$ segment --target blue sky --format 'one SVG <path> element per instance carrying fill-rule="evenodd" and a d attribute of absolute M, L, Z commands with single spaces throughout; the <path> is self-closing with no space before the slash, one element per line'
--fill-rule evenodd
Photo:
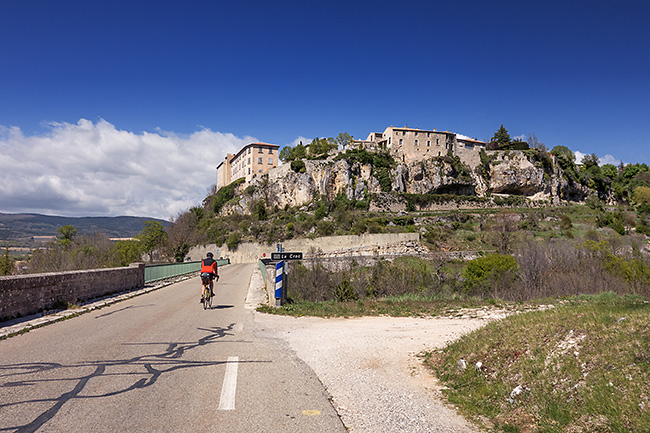
<path fill-rule="evenodd" d="M 202 199 L 213 180 L 214 168 L 228 152 L 253 139 L 281 145 L 347 131 L 357 139 L 392 125 L 449 130 L 487 141 L 503 123 L 513 137 L 534 134 L 550 148 L 562 144 L 577 152 L 598 155 L 603 161 L 650 162 L 650 79 L 650 2 L 644 0 L 596 1 L 356 1 L 336 2 L 131 1 L 0 0 L 0 157 L 10 155 L 0 167 L 0 178 L 30 170 L 43 174 L 37 186 L 52 192 L 40 204 L 12 185 L 0 186 L 0 212 L 33 211 L 61 214 L 142 214 L 167 218 Z M 93 173 L 117 190 L 131 184 L 133 198 L 128 200 L 116 193 L 96 208 L 82 201 L 98 192 Z M 160 169 L 144 178 L 134 171 L 101 171 L 104 164 L 111 166 L 138 156 L 148 159 Z M 176 198 L 164 199 L 165 185 L 151 200 L 147 187 L 161 172 L 179 185 Z M 94 172 L 88 172 L 82 159 L 61 163 L 65 153 L 83 153 L 84 147 L 97 160 Z M 173 162 L 201 154 L 202 160 L 188 159 L 183 172 Z M 116 152 L 113 135 L 127 141 Z M 38 161 L 24 161 L 25 154 L 37 154 Z M 151 170 L 143 160 L 133 170 Z M 84 172 L 76 178 L 67 177 L 71 171 Z M 55 142 L 58 154 L 46 151 Z M 82 189 L 85 180 L 95 190 Z M 166 201 L 156 208 L 150 201 Z M 151 149 L 156 142 L 164 149 Z"/>

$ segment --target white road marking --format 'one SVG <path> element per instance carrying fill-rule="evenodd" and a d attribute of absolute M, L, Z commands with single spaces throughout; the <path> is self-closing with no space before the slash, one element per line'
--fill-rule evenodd
<path fill-rule="evenodd" d="M 237 377 L 239 357 L 233 356 L 235 357 L 228 357 L 226 368 L 218 410 L 235 410 L 235 397 L 236 393 Z"/>

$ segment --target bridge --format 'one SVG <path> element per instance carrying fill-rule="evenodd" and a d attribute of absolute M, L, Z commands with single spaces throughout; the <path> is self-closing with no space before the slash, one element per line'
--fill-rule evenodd
<path fill-rule="evenodd" d="M 254 332 L 254 311 L 245 305 L 255 264 L 232 264 L 220 268 L 221 279 L 215 286 L 216 301 L 211 310 L 204 311 L 199 302 L 200 286 L 199 278 L 191 278 L 85 314 L 0 341 L 0 431 L 22 432 L 53 431 L 115 432 L 120 431 L 193 432 L 221 431 L 244 432 L 346 432 L 320 381 L 313 372 L 284 345 Z"/>

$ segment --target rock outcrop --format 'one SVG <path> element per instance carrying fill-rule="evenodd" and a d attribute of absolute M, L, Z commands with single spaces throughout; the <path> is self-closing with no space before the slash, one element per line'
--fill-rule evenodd
<path fill-rule="evenodd" d="M 387 173 L 390 178 L 390 192 L 385 181 L 383 191 L 380 173 L 372 165 L 332 158 L 324 160 L 306 160 L 304 172 L 294 172 L 288 164 L 284 164 L 261 177 L 254 177 L 249 185 L 242 185 L 238 193 L 239 198 L 223 206 L 222 213 L 248 213 L 253 203 L 263 199 L 269 207 L 303 206 L 322 196 L 332 200 L 342 193 L 350 200 L 363 201 L 372 201 L 371 209 L 399 211 L 404 210 L 405 202 L 386 192 L 427 195 L 450 194 L 467 197 L 466 205 L 470 207 L 489 207 L 488 196 L 504 194 L 527 197 L 529 202 L 557 203 L 563 199 L 574 201 L 584 200 L 589 193 L 584 187 L 571 184 L 563 177 L 560 169 L 555 165 L 552 173 L 545 171 L 541 164 L 531 161 L 524 151 L 490 151 L 489 171 L 480 166 L 469 167 L 450 157 L 432 158 L 405 164 L 398 164 Z M 451 207 L 465 207 L 460 196 Z M 486 200 L 475 200 L 483 196 Z"/>

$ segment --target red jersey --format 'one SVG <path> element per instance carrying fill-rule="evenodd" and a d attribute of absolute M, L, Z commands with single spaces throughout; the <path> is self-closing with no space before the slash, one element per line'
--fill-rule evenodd
<path fill-rule="evenodd" d="M 217 262 L 213 259 L 211 258 L 207 258 L 202 260 L 201 273 L 212 273 L 217 276 Z"/>

